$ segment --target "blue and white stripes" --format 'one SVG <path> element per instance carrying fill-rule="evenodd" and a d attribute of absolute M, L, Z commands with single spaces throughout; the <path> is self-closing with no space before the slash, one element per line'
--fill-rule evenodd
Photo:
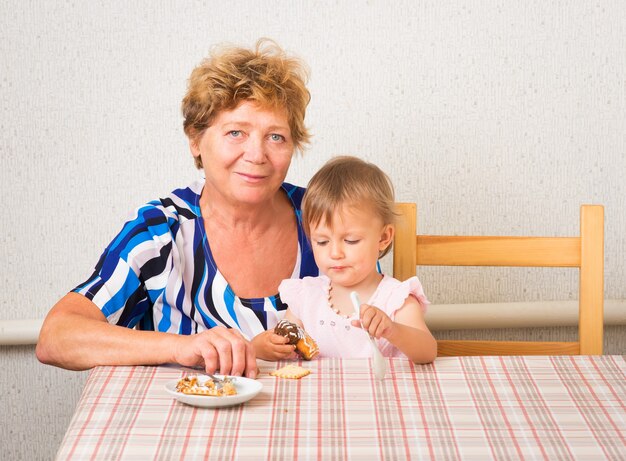
<path fill-rule="evenodd" d="M 112 324 L 183 334 L 192 334 L 217 325 L 235 328 L 250 338 L 275 325 L 283 317 L 286 307 L 277 296 L 243 299 L 236 296 L 217 268 L 206 240 L 203 221 L 198 204 L 204 181 L 200 179 L 186 188 L 176 190 L 166 198 L 150 202 L 138 208 L 103 253 L 91 277 L 73 290 L 84 295 L 95 303 Z M 298 256 L 292 278 L 318 275 L 311 249 L 302 228 L 300 207 L 304 189 L 284 182 L 283 188 L 293 205 L 298 227 Z"/>

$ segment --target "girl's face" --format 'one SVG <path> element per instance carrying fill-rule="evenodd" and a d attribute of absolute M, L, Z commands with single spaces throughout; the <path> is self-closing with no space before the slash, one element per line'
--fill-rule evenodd
<path fill-rule="evenodd" d="M 190 147 L 193 155 L 202 157 L 206 179 L 205 188 L 238 205 L 262 203 L 275 195 L 279 189 L 288 171 L 294 150 L 286 109 L 273 110 L 260 107 L 253 102 L 245 101 L 232 110 L 220 112 L 215 119 L 198 140 L 190 140 Z"/>
<path fill-rule="evenodd" d="M 334 284 L 355 289 L 362 284 L 377 283 L 380 277 L 376 269 L 376 264 L 380 252 L 389 245 L 393 237 L 394 230 L 392 225 L 383 223 L 380 217 L 373 213 L 368 206 L 345 206 L 340 208 L 333 213 L 331 223 L 321 221 L 311 226 L 310 237 L 315 260 L 321 272 L 328 276 Z"/>

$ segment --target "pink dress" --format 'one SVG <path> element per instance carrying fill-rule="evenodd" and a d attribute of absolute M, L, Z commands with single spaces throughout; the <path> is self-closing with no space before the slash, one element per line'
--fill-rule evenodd
<path fill-rule="evenodd" d="M 328 291 L 331 279 L 323 275 L 318 277 L 305 277 L 301 279 L 288 279 L 281 282 L 279 289 L 281 301 L 287 304 L 292 314 L 302 321 L 305 330 L 317 342 L 320 352 L 320 357 L 336 357 L 349 358 L 372 357 L 371 348 L 366 332 L 359 328 L 353 327 L 350 323 L 357 315 L 347 319 L 334 312 L 328 304 Z M 408 296 L 415 296 L 424 311 L 429 303 L 425 295 L 421 284 L 417 277 L 413 277 L 403 282 L 385 275 L 371 298 L 364 303 L 374 306 L 384 311 L 393 321 L 396 311 L 402 307 Z M 376 340 L 383 355 L 389 357 L 405 357 L 402 352 L 383 338 Z"/>

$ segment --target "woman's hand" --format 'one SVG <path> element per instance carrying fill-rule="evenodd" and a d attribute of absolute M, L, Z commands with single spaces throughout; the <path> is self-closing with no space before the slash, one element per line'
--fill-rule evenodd
<path fill-rule="evenodd" d="M 394 323 L 386 313 L 379 309 L 373 306 L 365 304 L 362 304 L 360 309 L 361 315 L 360 320 L 352 320 L 351 324 L 356 327 L 365 329 L 369 334 L 377 339 L 382 337 L 387 338 L 393 328 Z"/>
<path fill-rule="evenodd" d="M 175 361 L 181 365 L 194 367 L 199 366 L 205 367 L 206 372 L 212 374 L 219 370 L 221 374 L 237 376 L 245 376 L 251 378 L 256 378 L 258 371 L 254 347 L 243 336 L 239 331 L 222 327 L 214 327 L 193 335 L 178 335 L 175 353 Z"/>
<path fill-rule="evenodd" d="M 273 330 L 267 330 L 254 337 L 252 340 L 252 344 L 255 350 L 257 357 L 265 360 L 274 361 L 295 357 L 295 346 L 288 344 L 288 339 L 273 332 Z"/>

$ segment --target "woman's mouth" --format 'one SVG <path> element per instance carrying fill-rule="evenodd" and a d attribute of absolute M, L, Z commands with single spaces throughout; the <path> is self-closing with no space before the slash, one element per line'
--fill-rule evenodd
<path fill-rule="evenodd" d="M 266 178 L 266 176 L 246 173 L 237 173 L 243 180 L 247 182 L 254 183 L 262 181 Z"/>

